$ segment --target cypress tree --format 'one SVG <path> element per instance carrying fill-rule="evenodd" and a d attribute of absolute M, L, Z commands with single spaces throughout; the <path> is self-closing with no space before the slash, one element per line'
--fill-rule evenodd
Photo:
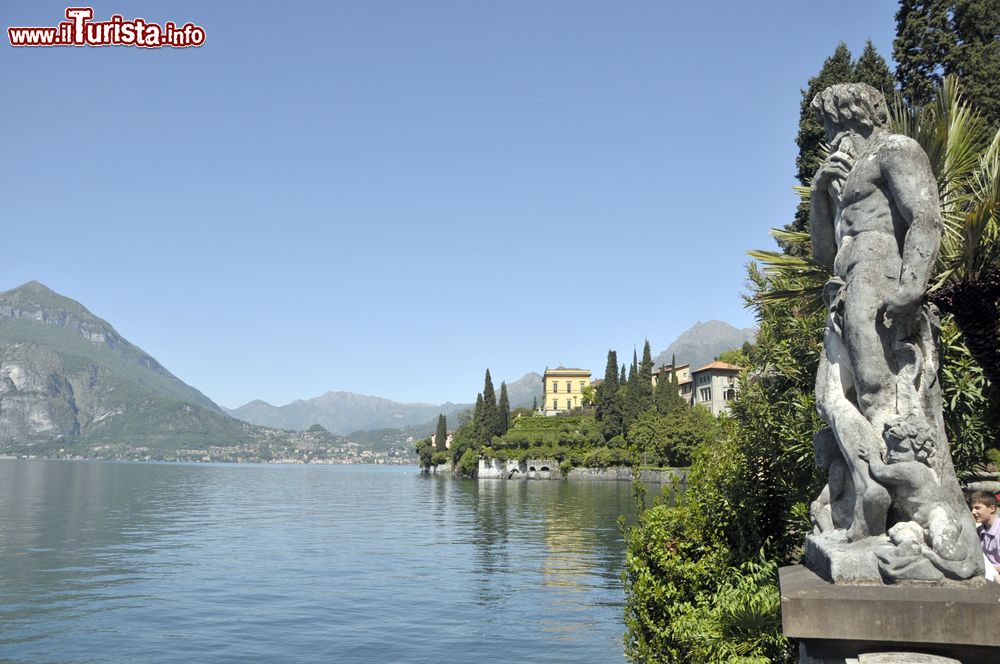
<path fill-rule="evenodd" d="M 616 351 L 610 350 L 608 351 L 606 368 L 603 382 L 598 388 L 596 396 L 597 406 L 598 412 L 597 416 L 600 420 L 600 404 L 607 394 L 613 394 L 617 391 L 618 385 L 618 376 L 617 371 L 618 369 Z"/>
<path fill-rule="evenodd" d="M 445 414 L 439 414 L 439 418 L 435 435 L 435 448 L 437 451 L 444 452 L 447 448 L 447 426 Z"/>
<path fill-rule="evenodd" d="M 485 372 L 484 389 L 482 394 L 483 402 L 483 415 L 482 419 L 483 423 L 484 431 L 487 437 L 483 442 L 488 444 L 492 437 L 498 434 L 499 425 L 497 409 L 497 403 L 494 389 L 489 369 Z"/>
<path fill-rule="evenodd" d="M 955 36 L 950 25 L 949 12 L 955 0 L 901 0 L 896 16 L 896 37 L 893 44 L 893 56 L 897 63 L 896 75 L 903 98 L 912 105 L 924 105 L 932 100 L 943 75 L 947 72 L 944 65 L 952 58 L 955 47 Z"/>
<path fill-rule="evenodd" d="M 651 354 L 651 349 L 648 340 L 645 339 L 642 360 L 639 367 L 640 411 L 648 409 L 652 404 L 652 396 L 653 392 L 652 377 L 654 363 Z"/>
<path fill-rule="evenodd" d="M 685 401 L 679 393 L 676 374 L 676 371 L 671 371 L 668 376 L 664 374 L 658 382 L 653 395 L 653 400 L 655 408 L 660 415 L 667 415 L 678 410 L 685 405 Z"/>
<path fill-rule="evenodd" d="M 480 444 L 488 444 L 489 440 L 487 436 L 487 432 L 484 419 L 484 402 L 482 393 L 478 393 L 473 416 L 473 432 L 476 442 Z"/>
<path fill-rule="evenodd" d="M 537 412 L 538 408 L 537 401 L 537 396 L 533 396 L 533 401 L 532 410 Z"/>
<path fill-rule="evenodd" d="M 887 100 L 891 100 L 893 96 L 894 86 L 893 74 L 883 57 L 878 52 L 869 38 L 862 53 L 853 67 L 853 82 L 865 83 L 882 92 Z"/>
<path fill-rule="evenodd" d="M 640 374 L 651 387 L 652 381 L 652 371 L 654 363 L 652 358 L 650 345 L 648 339 L 644 343 L 644 347 L 642 360 L 639 366 L 640 368 Z"/>
<path fill-rule="evenodd" d="M 617 373 L 617 355 L 615 351 L 609 349 L 604 381 L 598 389 L 596 397 L 596 410 L 595 417 L 601 424 L 601 428 L 606 441 L 616 436 L 622 433 L 622 411 L 618 396 L 619 380 Z"/>
<path fill-rule="evenodd" d="M 636 352 L 634 349 L 633 356 L 633 361 L 630 367 L 627 384 L 624 393 L 624 400 L 622 404 L 623 420 L 623 432 L 627 432 L 629 428 L 643 409 L 643 400 L 644 390 L 642 385 Z"/>
<path fill-rule="evenodd" d="M 944 64 L 946 73 L 957 75 L 960 79 L 963 93 L 969 100 L 987 119 L 994 128 L 1000 125 L 1000 3 L 995 0 L 958 0 L 954 3 L 953 22 L 956 44 L 950 60 Z"/>
<path fill-rule="evenodd" d="M 498 406 L 498 421 L 499 423 L 497 435 L 504 435 L 509 430 L 510 420 L 510 407 L 507 389 L 505 382 L 502 382 Z"/>

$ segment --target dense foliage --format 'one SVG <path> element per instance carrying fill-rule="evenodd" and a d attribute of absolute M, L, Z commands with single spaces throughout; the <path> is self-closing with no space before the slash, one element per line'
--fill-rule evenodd
<path fill-rule="evenodd" d="M 944 76 L 951 75 L 958 77 L 976 107 L 994 128 L 1000 125 L 1000 4 L 993 0 L 902 0 L 896 16 L 897 30 L 893 55 L 897 63 L 896 76 L 904 99 L 911 105 L 920 106 L 932 103 Z"/>

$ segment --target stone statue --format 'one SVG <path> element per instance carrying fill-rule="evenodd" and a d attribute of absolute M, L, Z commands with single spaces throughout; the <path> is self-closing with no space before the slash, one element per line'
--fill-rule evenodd
<path fill-rule="evenodd" d="M 924 296 L 939 248 L 942 225 L 936 181 L 925 153 L 913 139 L 886 132 L 887 111 L 883 95 L 866 84 L 845 84 L 828 87 L 812 101 L 832 152 L 813 177 L 810 204 L 810 228 L 815 258 L 834 272 L 823 293 L 829 313 L 816 384 L 817 409 L 829 429 L 822 430 L 814 442 L 818 463 L 830 471 L 830 482 L 812 507 L 815 531 L 807 540 L 807 564 L 825 571 L 835 580 L 965 579 L 983 573 L 978 541 L 954 473 L 943 424 L 938 369 L 938 317 Z"/>

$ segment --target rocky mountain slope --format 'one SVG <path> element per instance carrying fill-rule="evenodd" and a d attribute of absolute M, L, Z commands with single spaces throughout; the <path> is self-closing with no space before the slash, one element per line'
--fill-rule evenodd
<path fill-rule="evenodd" d="M 692 369 L 697 369 L 711 362 L 722 352 L 739 348 L 746 342 L 754 343 L 756 332 L 753 328 L 740 329 L 721 321 L 714 320 L 706 322 L 698 322 L 682 334 L 653 360 L 657 365 L 670 363 L 672 357 L 676 356 L 677 365 L 690 364 Z"/>
<path fill-rule="evenodd" d="M 59 295 L 36 281 L 0 294 L 0 450 L 41 450 L 71 446 L 91 448 L 99 445 L 165 446 L 170 447 L 206 444 L 248 444 L 254 437 L 250 426 L 229 416 L 202 393 L 175 377 L 150 355 L 125 339 L 108 323 L 94 315 L 78 302 Z"/>

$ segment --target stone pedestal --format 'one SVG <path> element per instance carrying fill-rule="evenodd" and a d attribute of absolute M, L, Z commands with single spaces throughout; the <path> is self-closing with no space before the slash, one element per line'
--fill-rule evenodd
<path fill-rule="evenodd" d="M 969 664 L 1000 663 L 1000 585 L 975 581 L 966 586 L 942 586 L 915 582 L 893 585 L 849 585 L 828 583 L 804 566 L 791 566 L 779 569 L 783 633 L 800 642 L 800 664 L 860 664 L 882 662 Z"/>

